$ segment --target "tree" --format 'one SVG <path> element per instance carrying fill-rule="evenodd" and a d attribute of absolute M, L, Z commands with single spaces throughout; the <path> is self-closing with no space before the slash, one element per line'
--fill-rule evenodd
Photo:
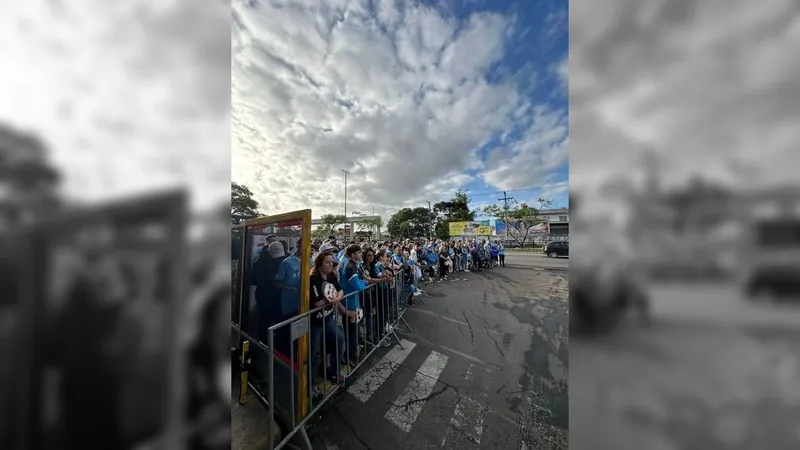
<path fill-rule="evenodd" d="M 475 221 L 475 211 L 470 211 L 469 206 L 470 200 L 466 192 L 466 191 L 459 189 L 449 201 L 444 201 L 436 203 L 433 207 L 433 210 L 439 218 L 446 219 L 449 221 Z"/>
<path fill-rule="evenodd" d="M 545 222 L 539 215 L 539 210 L 548 208 L 552 205 L 552 201 L 544 198 L 539 198 L 536 202 L 540 204 L 540 209 L 535 208 L 525 204 L 521 204 L 514 200 L 509 201 L 506 208 L 506 204 L 495 204 L 489 205 L 483 208 L 484 213 L 489 216 L 503 219 L 507 229 L 508 236 L 521 246 L 531 243 L 532 238 L 535 232 L 534 227 Z"/>
<path fill-rule="evenodd" d="M 371 239 L 377 231 L 378 234 L 383 226 L 383 221 L 380 216 L 376 216 L 370 218 L 364 219 L 357 224 L 360 231 L 368 231 Z"/>
<path fill-rule="evenodd" d="M 438 202 L 433 206 L 433 210 L 436 216 L 436 222 L 434 226 L 434 233 L 437 238 L 446 240 L 450 238 L 449 231 L 449 222 L 475 221 L 475 212 L 469 209 L 470 200 L 466 192 L 459 189 L 449 201 Z"/>
<path fill-rule="evenodd" d="M 346 217 L 344 215 L 336 214 L 326 214 L 321 217 L 323 224 L 318 228 L 318 232 L 326 237 L 330 235 L 335 234 L 338 227 L 342 225 L 346 225 L 347 221 Z"/>
<path fill-rule="evenodd" d="M 391 216 L 387 224 L 387 228 L 389 232 L 393 237 L 408 238 L 415 238 L 425 236 L 429 233 L 430 227 L 436 217 L 434 213 L 422 206 L 417 208 L 404 208 Z"/>
<path fill-rule="evenodd" d="M 232 181 L 231 186 L 231 215 L 254 217 L 259 215 L 258 209 L 259 205 L 257 201 L 253 197 L 253 192 L 245 186 Z M 231 219 L 235 222 L 238 220 Z"/>

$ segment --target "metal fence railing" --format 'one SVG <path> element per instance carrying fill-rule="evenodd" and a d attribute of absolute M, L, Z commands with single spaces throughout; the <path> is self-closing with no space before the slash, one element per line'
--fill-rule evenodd
<path fill-rule="evenodd" d="M 411 272 L 399 270 L 393 278 L 371 284 L 365 289 L 345 295 L 340 302 L 306 311 L 269 326 L 262 340 L 233 323 L 233 329 L 249 347 L 249 369 L 253 375 L 244 388 L 254 392 L 268 409 L 271 423 L 282 423 L 282 430 L 269 429 L 269 449 L 280 449 L 299 437 L 300 445 L 311 448 L 304 428 L 307 422 L 335 395 L 347 384 L 347 380 L 382 346 L 401 345 L 395 331 L 399 326 L 411 330 L 404 318 L 413 290 Z M 307 342 L 307 351 L 301 351 Z"/>

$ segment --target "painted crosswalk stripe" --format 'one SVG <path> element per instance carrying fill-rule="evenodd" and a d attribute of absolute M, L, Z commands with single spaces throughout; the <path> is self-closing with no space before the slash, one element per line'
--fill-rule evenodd
<path fill-rule="evenodd" d="M 415 376 L 403 392 L 386 413 L 385 418 L 404 432 L 409 432 L 421 411 L 425 405 L 437 382 L 448 361 L 448 357 L 433 350 L 424 362 Z"/>
<path fill-rule="evenodd" d="M 450 422 L 450 428 L 448 429 L 442 442 L 444 448 L 448 440 L 456 440 L 456 448 L 466 448 L 464 440 L 466 440 L 477 446 L 480 445 L 483 429 L 484 416 L 488 410 L 488 404 L 486 392 L 489 390 L 486 382 L 484 382 L 482 393 L 475 399 L 462 395 L 455 407 Z M 467 382 L 474 380 L 474 374 L 475 366 L 471 363 L 464 377 Z"/>
<path fill-rule="evenodd" d="M 366 403 L 370 398 L 385 382 L 408 356 L 417 344 L 404 339 L 401 342 L 402 346 L 395 346 L 374 366 L 351 386 L 347 391 L 362 403 Z"/>

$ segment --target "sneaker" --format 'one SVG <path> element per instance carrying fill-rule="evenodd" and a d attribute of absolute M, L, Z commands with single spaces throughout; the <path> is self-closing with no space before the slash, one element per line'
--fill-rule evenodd
<path fill-rule="evenodd" d="M 470 270 L 468 269 L 463 270 L 466 272 L 470 272 Z"/>
<path fill-rule="evenodd" d="M 393 344 L 390 339 L 389 341 L 388 339 L 383 341 L 382 340 L 381 346 L 386 348 L 393 347 Z"/>
<path fill-rule="evenodd" d="M 345 381 L 345 374 L 341 373 L 338 376 L 330 378 L 329 381 L 333 384 L 343 384 Z"/>
<path fill-rule="evenodd" d="M 415 291 L 413 295 L 415 296 L 419 296 L 422 295 L 422 292 L 418 290 L 419 291 Z"/>

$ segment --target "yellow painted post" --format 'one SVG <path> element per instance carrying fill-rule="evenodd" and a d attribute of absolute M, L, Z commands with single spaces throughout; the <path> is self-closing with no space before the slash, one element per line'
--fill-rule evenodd
<path fill-rule="evenodd" d="M 279 225 L 283 222 L 295 222 L 300 221 L 302 241 L 300 251 L 301 269 L 301 278 L 299 314 L 308 313 L 309 307 L 311 240 L 312 242 L 311 229 L 312 211 L 307 209 L 270 216 L 256 218 L 245 221 L 244 226 L 245 232 L 250 226 L 268 225 Z M 296 420 L 302 420 L 309 411 L 309 400 L 308 396 L 309 388 L 308 369 L 309 337 L 307 333 L 298 339 L 297 365 L 299 371 L 298 376 L 298 407 L 296 412 L 298 416 Z M 310 332 L 310 318 L 306 318 L 309 325 Z"/>
<path fill-rule="evenodd" d="M 302 214 L 301 237 L 302 235 L 301 258 L 301 287 L 299 311 L 301 315 L 309 311 L 310 272 L 311 244 L 311 223 L 312 217 L 311 210 L 302 210 Z M 309 381 L 308 376 L 309 334 L 307 333 L 299 338 L 298 352 L 299 384 L 300 389 L 299 396 L 298 420 L 302 420 L 309 411 L 309 400 L 308 396 L 310 379 Z M 309 324 L 308 330 L 310 333 L 310 317 L 306 317 L 306 320 Z"/>
<path fill-rule="evenodd" d="M 242 349 L 240 371 L 241 384 L 240 395 L 238 401 L 240 404 L 244 404 L 247 399 L 248 384 L 247 383 L 248 379 L 249 361 L 249 350 L 250 342 L 245 340 L 242 344 Z"/>

